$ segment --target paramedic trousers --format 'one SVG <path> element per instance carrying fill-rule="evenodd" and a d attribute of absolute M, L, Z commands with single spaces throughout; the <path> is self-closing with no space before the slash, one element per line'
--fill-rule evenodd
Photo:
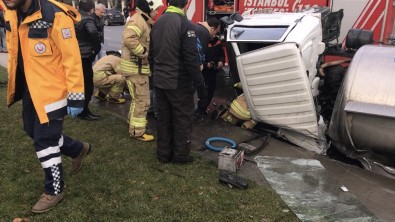
<path fill-rule="evenodd" d="M 82 150 L 83 145 L 80 141 L 74 140 L 69 137 L 62 134 L 63 122 L 63 118 L 51 120 L 47 123 L 41 124 L 38 117 L 28 90 L 25 90 L 22 101 L 23 108 L 22 112 L 24 128 L 25 132 L 34 140 L 34 145 L 38 159 L 40 161 L 45 173 L 44 184 L 45 194 L 54 195 L 60 194 L 63 190 L 64 185 L 63 174 L 63 169 L 61 159 L 61 154 L 65 155 L 71 158 L 74 158 L 78 156 Z"/>
<path fill-rule="evenodd" d="M 96 74 L 94 74 L 94 76 L 93 80 L 94 84 L 100 91 L 101 92 L 106 95 L 108 94 L 110 98 L 118 99 L 120 95 L 123 91 L 125 83 L 125 79 L 124 78 L 121 74 L 117 74 L 106 76 L 103 78 L 96 78 Z"/>
<path fill-rule="evenodd" d="M 125 77 L 128 87 L 131 99 L 130 109 L 128 116 L 129 129 L 129 133 L 131 137 L 138 137 L 143 136 L 146 130 L 147 121 L 146 119 L 147 113 L 150 103 L 149 80 L 149 75 L 132 75 Z"/>
<path fill-rule="evenodd" d="M 193 119 L 194 103 L 194 88 L 176 89 L 171 89 L 173 90 L 156 88 L 158 109 L 157 126 L 157 158 L 162 161 L 167 162 L 172 160 L 181 161 L 189 157 L 190 152 L 191 136 Z"/>

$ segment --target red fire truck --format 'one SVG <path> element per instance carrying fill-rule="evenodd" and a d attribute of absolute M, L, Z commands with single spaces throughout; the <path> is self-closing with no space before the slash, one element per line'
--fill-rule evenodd
<path fill-rule="evenodd" d="M 287 12 L 292 12 L 299 11 L 313 7 L 320 6 L 328 6 L 333 12 L 344 8 L 344 17 L 342 21 L 341 32 L 339 40 L 343 41 L 349 29 L 354 28 L 372 30 L 374 33 L 374 41 L 381 42 L 388 42 L 389 38 L 395 37 L 394 28 L 395 4 L 395 0 L 310 0 L 189 0 L 189 7 L 187 13 L 188 18 L 195 22 L 203 21 L 211 16 L 220 17 L 236 12 L 243 13 L 269 13 L 278 11 Z M 163 0 L 165 6 L 168 0 Z M 164 6 L 161 10 L 165 10 Z M 134 0 L 131 1 L 133 5 Z"/>

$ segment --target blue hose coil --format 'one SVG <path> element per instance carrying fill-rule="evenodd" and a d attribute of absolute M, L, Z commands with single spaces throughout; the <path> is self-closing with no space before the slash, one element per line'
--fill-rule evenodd
<path fill-rule="evenodd" d="M 236 149 L 237 147 L 236 142 L 232 140 L 227 138 L 221 137 L 211 137 L 206 140 L 205 145 L 207 148 L 213 151 L 219 152 L 223 150 L 224 147 L 217 147 L 210 144 L 211 142 L 216 141 L 220 141 L 225 142 L 230 144 L 232 149 Z"/>

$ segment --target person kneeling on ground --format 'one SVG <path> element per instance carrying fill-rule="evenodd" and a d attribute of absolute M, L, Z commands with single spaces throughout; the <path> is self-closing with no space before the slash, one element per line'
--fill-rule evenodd
<path fill-rule="evenodd" d="M 94 76 L 93 76 L 94 86 L 98 88 L 97 92 L 95 94 L 96 98 L 102 101 L 107 101 L 111 103 L 120 104 L 126 103 L 124 98 L 119 98 L 124 88 L 125 84 L 125 78 L 121 74 L 117 74 L 118 65 L 121 60 L 119 52 L 113 51 L 106 51 L 107 55 L 98 60 L 93 67 Z"/>

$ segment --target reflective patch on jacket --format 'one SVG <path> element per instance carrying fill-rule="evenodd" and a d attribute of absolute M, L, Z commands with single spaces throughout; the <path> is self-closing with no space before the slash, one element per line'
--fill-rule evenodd
<path fill-rule="evenodd" d="M 187 32 L 187 36 L 190 37 L 196 38 L 196 32 L 193 30 L 188 30 Z"/>

